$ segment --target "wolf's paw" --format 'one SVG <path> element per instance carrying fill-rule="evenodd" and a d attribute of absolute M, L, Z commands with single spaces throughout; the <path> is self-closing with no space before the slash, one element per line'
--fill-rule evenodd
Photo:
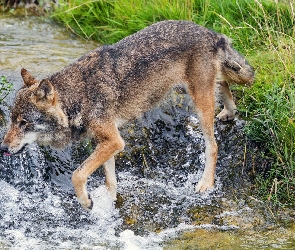
<path fill-rule="evenodd" d="M 93 207 L 93 201 L 88 193 L 88 198 L 86 202 L 84 200 L 83 203 L 80 199 L 79 201 L 83 208 L 88 211 L 91 211 Z"/>
<path fill-rule="evenodd" d="M 234 119 L 235 117 L 235 115 L 237 111 L 235 110 L 231 111 L 226 109 L 223 109 L 217 116 L 217 118 L 221 120 L 222 121 L 230 121 Z"/>
<path fill-rule="evenodd" d="M 204 192 L 208 190 L 210 190 L 214 188 L 214 182 L 201 179 L 195 188 L 195 191 L 198 192 Z"/>
<path fill-rule="evenodd" d="M 111 186 L 107 186 L 107 189 L 113 201 L 116 201 L 117 199 L 117 186 L 115 185 Z"/>

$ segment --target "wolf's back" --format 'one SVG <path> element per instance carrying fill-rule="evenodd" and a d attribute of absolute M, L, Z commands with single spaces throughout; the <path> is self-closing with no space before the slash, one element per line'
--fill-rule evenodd
<path fill-rule="evenodd" d="M 112 46 L 115 50 L 120 51 L 120 55 L 124 54 L 128 59 L 128 63 L 136 65 L 140 61 L 145 61 L 147 65 L 167 56 L 170 59 L 180 58 L 185 52 L 191 48 L 194 48 L 195 55 L 207 59 L 212 56 L 212 51 L 217 52 L 219 58 L 221 74 L 226 82 L 235 82 L 241 84 L 247 84 L 253 82 L 254 77 L 254 73 L 253 69 L 242 55 L 233 48 L 232 48 L 230 40 L 227 36 L 218 33 L 189 21 L 175 21 L 171 20 L 156 23 L 120 41 Z"/>

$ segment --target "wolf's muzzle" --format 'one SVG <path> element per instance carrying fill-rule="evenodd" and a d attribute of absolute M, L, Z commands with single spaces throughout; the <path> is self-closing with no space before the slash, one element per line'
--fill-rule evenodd
<path fill-rule="evenodd" d="M 28 144 L 24 144 L 17 152 L 12 152 L 10 151 L 8 146 L 2 143 L 0 147 L 0 154 L 3 154 L 7 156 L 11 156 L 12 155 L 21 153 L 25 149 Z"/>
<path fill-rule="evenodd" d="M 9 151 L 9 150 L 8 146 L 4 145 L 1 145 L 0 148 L 0 153 L 6 155 L 6 156 L 10 156 L 11 154 Z"/>

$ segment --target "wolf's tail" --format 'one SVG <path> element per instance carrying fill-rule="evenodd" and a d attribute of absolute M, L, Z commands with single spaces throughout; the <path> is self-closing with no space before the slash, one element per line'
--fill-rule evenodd
<path fill-rule="evenodd" d="M 216 44 L 217 49 L 220 62 L 220 68 L 222 79 L 230 83 L 233 82 L 240 84 L 251 84 L 254 79 L 254 71 L 250 64 L 246 60 L 239 52 L 232 48 L 231 43 L 229 38 L 224 35 L 220 35 L 220 37 Z"/>

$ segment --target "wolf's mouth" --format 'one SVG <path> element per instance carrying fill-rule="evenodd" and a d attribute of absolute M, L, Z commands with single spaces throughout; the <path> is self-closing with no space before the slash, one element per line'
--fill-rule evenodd
<path fill-rule="evenodd" d="M 3 155 L 7 156 L 16 155 L 14 154 L 19 154 L 24 151 L 24 150 L 28 144 L 24 144 L 17 152 L 14 153 L 8 150 L 10 149 L 6 146 L 1 146 L 0 148 L 0 152 L 4 154 Z"/>

